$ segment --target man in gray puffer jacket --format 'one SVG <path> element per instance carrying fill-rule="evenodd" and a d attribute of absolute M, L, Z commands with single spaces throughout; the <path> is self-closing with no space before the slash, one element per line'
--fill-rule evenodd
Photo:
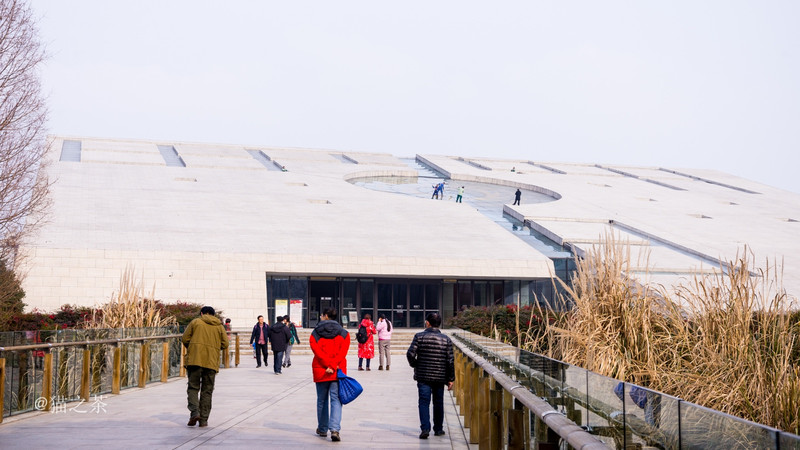
<path fill-rule="evenodd" d="M 431 313 L 426 317 L 425 330 L 415 335 L 407 352 L 408 363 L 414 368 L 414 378 L 417 382 L 419 397 L 418 403 L 421 426 L 420 439 L 427 439 L 431 430 L 430 415 L 430 403 L 433 396 L 433 429 L 435 436 L 441 436 L 445 434 L 443 429 L 444 409 L 443 404 L 444 386 L 451 390 L 455 379 L 453 347 L 450 338 L 438 330 L 441 323 L 441 316 L 436 313 Z"/>

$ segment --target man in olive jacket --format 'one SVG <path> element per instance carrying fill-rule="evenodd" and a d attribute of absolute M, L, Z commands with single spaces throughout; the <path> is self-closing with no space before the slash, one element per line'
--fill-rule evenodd
<path fill-rule="evenodd" d="M 441 323 L 441 316 L 436 313 L 430 313 L 426 318 L 426 329 L 415 335 L 407 352 L 408 363 L 414 368 L 414 378 L 417 382 L 419 399 L 418 403 L 421 426 L 420 439 L 427 439 L 431 430 L 430 413 L 430 403 L 433 398 L 433 431 L 436 436 L 441 436 L 445 434 L 443 429 L 444 409 L 443 404 L 444 386 L 451 390 L 455 379 L 453 346 L 450 338 L 439 330 Z"/>
<path fill-rule="evenodd" d="M 221 322 L 215 315 L 214 309 L 210 306 L 204 306 L 200 312 L 200 317 L 193 320 L 186 329 L 182 337 L 182 343 L 187 349 L 184 361 L 184 365 L 187 370 L 188 383 L 187 392 L 190 415 L 188 426 L 193 426 L 199 422 L 199 427 L 206 427 L 212 404 L 212 395 L 214 387 L 215 376 L 219 369 L 221 351 L 227 349 L 229 344 L 226 332 Z"/>

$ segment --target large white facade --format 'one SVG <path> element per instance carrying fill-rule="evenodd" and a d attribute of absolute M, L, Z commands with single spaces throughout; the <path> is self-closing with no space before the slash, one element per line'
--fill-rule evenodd
<path fill-rule="evenodd" d="M 19 250 L 28 306 L 48 310 L 66 303 L 93 305 L 108 302 L 124 268 L 132 266 L 160 300 L 210 303 L 241 324 L 266 311 L 266 276 L 272 273 L 324 277 L 390 277 L 458 279 L 542 279 L 552 276 L 552 260 L 468 205 L 366 189 L 348 182 L 359 178 L 389 176 L 413 178 L 419 174 L 405 160 L 386 154 L 247 146 L 57 137 L 51 139 L 49 175 L 54 178 L 52 214 L 36 236 Z M 651 279 L 667 284 L 735 257 L 747 243 L 759 262 L 777 259 L 783 262 L 785 285 L 791 295 L 800 291 L 800 196 L 716 171 L 541 163 L 547 156 L 517 161 L 417 155 L 416 159 L 448 177 L 450 195 L 461 180 L 509 187 L 509 197 L 503 211 L 558 243 L 569 243 L 580 253 L 609 230 L 650 252 Z M 525 203 L 535 191 L 552 198 L 551 202 Z M 64 161 L 64 152 L 79 145 L 79 161 Z M 511 206 L 516 187 L 523 188 L 523 205 Z M 167 166 L 170 156 L 179 157 L 178 166 Z"/>

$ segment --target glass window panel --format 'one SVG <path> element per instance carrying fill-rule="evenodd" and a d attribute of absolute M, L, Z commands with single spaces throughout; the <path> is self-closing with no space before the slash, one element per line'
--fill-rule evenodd
<path fill-rule="evenodd" d="M 405 309 L 401 310 L 394 309 L 392 317 L 392 323 L 393 327 L 406 327 L 407 312 Z"/>
<path fill-rule="evenodd" d="M 378 283 L 377 285 L 378 309 L 393 309 L 392 298 L 392 284 L 384 283 Z"/>
<path fill-rule="evenodd" d="M 406 282 L 400 282 L 393 285 L 393 304 L 392 308 L 397 309 L 402 309 L 404 310 L 408 308 L 408 301 L 407 294 L 408 290 Z"/>
<path fill-rule="evenodd" d="M 455 283 L 444 283 L 442 286 L 442 317 L 444 322 L 453 317 L 455 312 Z"/>
<path fill-rule="evenodd" d="M 518 280 L 510 280 L 504 282 L 504 304 L 508 305 L 517 304 Z"/>
<path fill-rule="evenodd" d="M 529 281 L 525 280 L 521 280 L 519 289 L 520 301 L 520 306 L 526 306 L 531 304 L 530 300 L 529 289 L 528 284 L 529 286 Z"/>
<path fill-rule="evenodd" d="M 412 310 L 424 310 L 424 285 L 420 284 L 409 284 L 409 308 Z"/>
<path fill-rule="evenodd" d="M 490 301 L 490 305 L 502 305 L 504 297 L 503 294 L 503 286 L 502 282 L 490 282 L 489 287 L 489 292 L 491 295 Z"/>
<path fill-rule="evenodd" d="M 473 286 L 473 290 L 474 306 L 487 306 L 486 283 L 484 282 L 475 282 Z"/>
<path fill-rule="evenodd" d="M 393 326 L 395 324 L 394 323 L 392 319 L 392 310 L 380 310 L 379 308 L 377 317 L 373 318 L 375 323 L 377 323 L 377 318 L 381 315 L 379 314 L 384 314 L 386 318 L 390 321 L 392 321 Z"/>
<path fill-rule="evenodd" d="M 343 294 L 342 301 L 342 323 L 348 326 L 354 326 L 353 322 L 357 322 L 352 320 L 351 319 L 351 313 L 356 313 L 354 317 L 358 318 L 356 296 L 357 288 L 357 280 L 353 279 L 345 279 L 342 283 L 342 290 Z"/>
<path fill-rule="evenodd" d="M 361 298 L 360 296 L 361 303 L 361 307 L 362 311 L 365 310 L 372 311 L 374 304 L 374 284 L 373 280 L 360 280 Z"/>
<path fill-rule="evenodd" d="M 459 281 L 457 287 L 458 285 L 458 307 L 459 311 L 466 309 L 472 306 L 472 285 L 470 281 Z"/>
<path fill-rule="evenodd" d="M 425 287 L 425 309 L 430 310 L 439 310 L 439 284 L 426 284 Z"/>
<path fill-rule="evenodd" d="M 425 319 L 425 312 L 416 310 L 411 310 L 409 313 L 409 327 L 414 328 L 423 328 Z"/>

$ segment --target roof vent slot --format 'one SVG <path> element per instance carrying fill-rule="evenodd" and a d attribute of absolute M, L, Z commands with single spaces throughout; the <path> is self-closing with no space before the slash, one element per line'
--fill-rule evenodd
<path fill-rule="evenodd" d="M 177 151 L 174 146 L 170 145 L 159 145 L 157 146 L 165 162 L 168 167 L 186 167 L 185 163 L 179 155 Z"/>
<path fill-rule="evenodd" d="M 278 171 L 281 169 L 275 165 L 272 159 L 261 150 L 247 149 L 246 148 L 246 152 L 252 156 L 256 160 L 269 170 L 274 171 Z"/>
<path fill-rule="evenodd" d="M 82 145 L 81 141 L 69 140 L 64 140 L 62 144 L 62 149 L 60 157 L 60 161 L 71 162 L 81 162 L 81 151 Z"/>

